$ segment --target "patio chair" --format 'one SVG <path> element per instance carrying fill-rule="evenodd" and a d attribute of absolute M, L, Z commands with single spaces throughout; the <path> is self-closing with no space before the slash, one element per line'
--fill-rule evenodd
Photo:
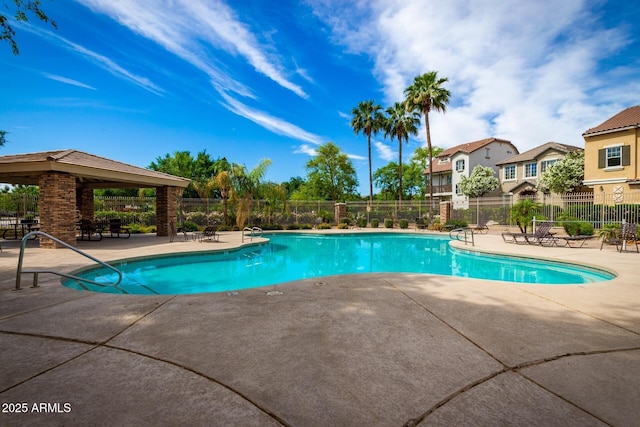
<path fill-rule="evenodd" d="M 218 228 L 217 224 L 213 226 L 207 226 L 201 235 L 200 238 L 201 241 L 206 240 L 215 241 L 219 241 L 219 235 L 217 232 Z"/>
<path fill-rule="evenodd" d="M 117 238 L 121 237 L 120 234 L 127 235 L 122 237 L 129 238 L 131 233 L 128 227 L 122 227 L 122 223 L 120 218 L 110 218 L 108 222 L 108 230 L 110 233 L 110 237 L 117 237 Z"/>
<path fill-rule="evenodd" d="M 541 245 L 547 244 L 552 245 L 557 245 L 557 238 L 550 231 L 554 224 L 553 221 L 548 221 L 542 222 L 536 227 L 535 233 L 519 233 L 503 232 L 502 235 L 503 240 L 507 243 L 525 244 L 534 245 L 538 244 Z"/>
<path fill-rule="evenodd" d="M 86 219 L 82 219 L 78 225 L 81 235 L 80 240 L 87 240 L 91 241 L 94 236 L 96 237 L 95 240 L 99 241 L 103 239 L 102 232 L 102 228 L 93 221 Z"/>
<path fill-rule="evenodd" d="M 636 252 L 640 252 L 638 242 L 638 225 L 631 223 L 623 223 L 617 235 L 608 239 L 604 238 L 600 248 L 601 251 L 606 239 L 609 244 L 616 244 L 616 249 L 620 252 L 626 251 L 630 244 L 635 244 Z"/>
<path fill-rule="evenodd" d="M 480 218 L 478 224 L 474 227 L 470 228 L 476 233 L 481 234 L 487 234 L 489 230 L 488 225 L 487 226 L 488 220 L 486 219 Z"/>

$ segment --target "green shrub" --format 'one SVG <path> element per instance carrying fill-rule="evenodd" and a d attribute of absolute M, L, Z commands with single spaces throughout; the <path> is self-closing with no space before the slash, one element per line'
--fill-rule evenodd
<path fill-rule="evenodd" d="M 346 224 L 348 227 L 351 223 L 351 220 L 349 218 L 345 217 L 346 218 L 341 218 L 340 220 L 340 224 Z"/>
<path fill-rule="evenodd" d="M 288 225 L 287 225 L 286 229 L 289 230 L 299 230 L 301 228 L 299 223 L 293 223 Z"/>
<path fill-rule="evenodd" d="M 379 220 L 377 219 L 372 219 L 371 222 L 371 228 L 378 228 L 379 224 Z"/>
<path fill-rule="evenodd" d="M 594 235 L 594 228 L 592 224 L 587 222 L 564 222 L 563 227 L 566 233 L 571 236 L 583 235 L 590 236 Z"/>
<path fill-rule="evenodd" d="M 300 229 L 303 229 L 308 230 L 313 228 L 313 225 L 308 223 L 304 223 L 300 224 Z"/>
<path fill-rule="evenodd" d="M 385 228 L 393 228 L 394 221 L 391 219 L 388 218 L 384 220 L 384 224 Z"/>
<path fill-rule="evenodd" d="M 331 224 L 322 222 L 324 223 L 320 223 L 317 227 L 317 229 L 330 229 L 332 228 Z"/>
<path fill-rule="evenodd" d="M 341 229 L 349 229 L 349 224 L 347 223 L 342 222 L 336 226 L 338 227 L 336 228 Z"/>
<path fill-rule="evenodd" d="M 198 231 L 199 229 L 199 225 L 194 222 L 188 221 L 184 221 L 182 225 L 183 230 L 187 232 L 191 232 Z"/>
<path fill-rule="evenodd" d="M 399 221 L 399 225 L 401 229 L 407 229 L 409 225 L 409 221 L 406 219 L 402 219 Z"/>
<path fill-rule="evenodd" d="M 322 220 L 324 223 L 329 223 L 333 222 L 334 217 L 332 213 L 326 210 L 319 210 L 318 215 Z"/>
<path fill-rule="evenodd" d="M 150 232 L 149 227 L 145 227 L 145 226 L 139 223 L 133 223 L 126 225 L 129 230 L 131 234 L 142 234 Z"/>
<path fill-rule="evenodd" d="M 367 219 L 363 217 L 358 219 L 358 226 L 361 228 L 366 228 L 367 224 Z"/>

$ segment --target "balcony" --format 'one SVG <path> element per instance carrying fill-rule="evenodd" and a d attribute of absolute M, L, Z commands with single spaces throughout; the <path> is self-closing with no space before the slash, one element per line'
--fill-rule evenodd
<path fill-rule="evenodd" d="M 434 195 L 441 194 L 451 194 L 452 192 L 452 184 L 440 185 L 433 184 L 433 191 Z"/>

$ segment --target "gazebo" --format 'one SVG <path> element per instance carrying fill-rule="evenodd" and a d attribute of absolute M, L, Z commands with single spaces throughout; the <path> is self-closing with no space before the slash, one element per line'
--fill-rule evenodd
<path fill-rule="evenodd" d="M 70 245 L 76 245 L 76 219 L 94 219 L 94 199 L 93 190 L 97 188 L 156 188 L 156 215 L 158 236 L 168 236 L 170 232 L 170 222 L 177 223 L 177 199 L 188 185 L 190 180 L 120 162 L 73 149 L 0 156 L 0 183 L 32 185 L 38 185 L 40 190 L 39 203 L 40 229 Z M 49 239 L 40 239 L 40 247 L 55 248 L 61 246 Z"/>

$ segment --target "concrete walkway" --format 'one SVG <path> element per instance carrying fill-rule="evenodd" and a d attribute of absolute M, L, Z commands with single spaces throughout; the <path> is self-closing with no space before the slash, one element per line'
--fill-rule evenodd
<path fill-rule="evenodd" d="M 461 426 L 640 425 L 640 253 L 618 253 L 612 246 L 600 251 L 598 240 L 589 241 L 584 248 L 545 248 L 507 244 L 497 235 L 476 236 L 475 249 L 588 263 L 614 270 L 619 276 L 612 281 L 578 286 L 523 285 L 430 275 L 378 274 L 311 279 L 238 292 L 176 296 L 122 296 L 75 291 L 62 287 L 57 277 L 41 274 L 39 288 L 31 288 L 31 275 L 23 275 L 21 291 L 13 291 L 19 244 L 0 240 L 4 252 L 0 254 L 0 426 L 44 425 L 341 426 Z M 227 248 L 240 244 L 240 233 L 224 233 L 219 243 L 184 242 L 149 236 L 78 243 L 80 248 L 105 261 L 149 254 Z M 24 268 L 53 267 L 68 271 L 88 263 L 67 249 L 49 250 L 29 247 Z"/>

